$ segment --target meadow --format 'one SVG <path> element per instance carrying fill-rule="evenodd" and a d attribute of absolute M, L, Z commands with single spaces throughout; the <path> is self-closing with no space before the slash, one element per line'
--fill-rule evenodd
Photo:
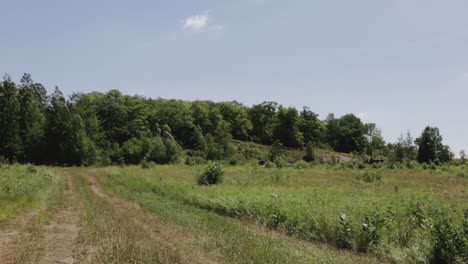
<path fill-rule="evenodd" d="M 430 262 L 464 263 L 467 258 L 467 234 L 468 182 L 465 176 L 466 167 L 441 167 L 425 169 L 397 169 L 381 168 L 349 169 L 342 166 L 321 166 L 303 169 L 268 169 L 255 166 L 231 166 L 226 168 L 224 183 L 212 186 L 197 186 L 196 177 L 203 167 L 168 165 L 144 169 L 137 167 L 95 169 L 91 171 L 110 191 L 118 193 L 150 210 L 154 205 L 154 198 L 203 210 L 208 212 L 276 230 L 283 234 L 306 241 L 318 242 L 355 252 L 360 252 L 377 257 L 380 261 L 405 263 Z"/>
<path fill-rule="evenodd" d="M 48 217 L 36 222 L 31 230 L 25 229 L 22 233 L 33 232 L 27 236 L 21 235 L 18 240 L 29 247 L 10 249 L 9 260 L 0 263 L 47 263 L 47 253 L 40 251 L 53 251 L 54 240 L 70 245 L 70 252 L 58 251 L 58 255 L 69 256 L 77 263 L 466 263 L 468 248 L 467 234 L 468 226 L 468 167 L 464 165 L 418 166 L 411 169 L 385 165 L 359 165 L 347 164 L 304 166 L 299 163 L 293 168 L 264 168 L 255 164 L 229 165 L 227 161 L 223 166 L 224 176 L 221 184 L 206 186 L 197 185 L 197 178 L 205 169 L 207 165 L 162 165 L 95 167 L 37 167 L 30 165 L 4 165 L 0 171 L 2 192 L 0 197 L 3 226 L 32 210 Z M 58 229 L 71 226 L 66 218 L 74 218 L 75 230 L 72 236 L 66 233 L 50 235 L 50 222 Z M 7 233 L 2 226 L 0 234 Z M 0 256 L 6 257 L 0 247 Z"/>

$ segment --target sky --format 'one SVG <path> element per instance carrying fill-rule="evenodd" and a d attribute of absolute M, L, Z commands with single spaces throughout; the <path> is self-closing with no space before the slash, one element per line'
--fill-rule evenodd
<path fill-rule="evenodd" d="M 236 100 L 248 105 L 269 101 L 300 108 L 307 105 L 324 119 L 329 112 L 339 116 L 353 112 L 365 122 L 374 122 L 380 127 L 386 140 L 392 142 L 408 129 L 416 138 L 427 125 L 439 127 L 445 143 L 456 153 L 468 147 L 468 0 L 352 0 L 235 0 L 160 1 L 84 0 L 77 1 L 55 0 L 0 0 L 0 23 L 2 31 L 0 38 L 0 74 L 8 73 L 17 82 L 25 71 L 30 73 L 35 81 L 43 83 L 51 92 L 57 84 L 66 95 L 75 92 L 119 90 L 126 94 L 189 100 L 204 99 L 219 101 Z"/>

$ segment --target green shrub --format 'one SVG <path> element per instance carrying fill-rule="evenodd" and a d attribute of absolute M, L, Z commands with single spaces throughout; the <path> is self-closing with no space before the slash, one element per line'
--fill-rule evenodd
<path fill-rule="evenodd" d="M 273 161 L 277 168 L 283 168 L 287 166 L 289 164 L 281 157 L 277 157 L 273 160 L 275 161 Z"/>
<path fill-rule="evenodd" d="M 199 175 L 197 181 L 199 185 L 212 185 L 221 183 L 223 179 L 224 172 L 220 163 L 218 162 L 210 162 L 201 175 Z"/>
<path fill-rule="evenodd" d="M 149 161 L 145 159 L 146 160 L 144 160 L 140 163 L 140 167 L 144 169 L 149 169 L 154 167 L 155 165 L 156 167 L 156 163 L 152 161 Z"/>
<path fill-rule="evenodd" d="M 315 160 L 315 155 L 314 146 L 312 142 L 308 142 L 310 143 L 307 143 L 305 150 L 306 153 L 304 157 L 303 156 L 304 161 L 309 162 L 311 162 Z"/>
<path fill-rule="evenodd" d="M 193 156 L 191 157 L 186 157 L 185 162 L 185 164 L 190 166 L 195 165 L 205 164 L 206 162 L 206 161 L 203 157 L 197 156 Z"/>
<path fill-rule="evenodd" d="M 465 210 L 464 223 L 464 230 L 458 226 L 454 224 L 453 219 L 451 219 L 449 215 L 444 215 L 442 219 L 434 225 L 434 234 L 435 242 L 433 252 L 434 256 L 433 263 L 468 263 L 468 210 Z"/>
<path fill-rule="evenodd" d="M 369 183 L 381 180 L 382 176 L 381 174 L 375 173 L 366 172 L 358 176 L 358 179 L 363 181 Z"/>
<path fill-rule="evenodd" d="M 303 160 L 301 160 L 297 161 L 294 165 L 294 168 L 299 169 L 303 169 L 311 167 L 310 166 L 308 162 L 307 164 L 307 162 Z"/>
<path fill-rule="evenodd" d="M 33 165 L 29 164 L 27 166 L 27 171 L 28 173 L 32 173 L 34 174 L 38 172 L 37 168 Z"/>
<path fill-rule="evenodd" d="M 276 167 L 275 163 L 274 163 L 270 161 L 266 161 L 265 164 L 265 168 L 275 168 Z"/>

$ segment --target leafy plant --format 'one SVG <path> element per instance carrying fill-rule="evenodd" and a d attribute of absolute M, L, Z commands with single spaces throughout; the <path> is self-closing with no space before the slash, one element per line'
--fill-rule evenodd
<path fill-rule="evenodd" d="M 224 172 L 220 163 L 218 162 L 210 162 L 201 175 L 199 175 L 197 181 L 199 185 L 212 185 L 222 183 L 223 179 Z"/>

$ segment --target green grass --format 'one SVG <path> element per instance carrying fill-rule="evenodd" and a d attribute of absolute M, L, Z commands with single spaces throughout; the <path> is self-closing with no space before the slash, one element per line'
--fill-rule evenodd
<path fill-rule="evenodd" d="M 206 187 L 197 185 L 195 178 L 201 167 L 194 167 L 170 165 L 144 170 L 137 167 L 97 169 L 94 173 L 102 176 L 101 180 L 113 190 L 160 214 L 165 214 L 184 225 L 202 229 L 208 222 L 219 221 L 208 217 L 227 216 L 243 219 L 304 240 L 323 242 L 337 248 L 343 248 L 376 256 L 384 261 L 405 262 L 441 262 L 464 263 L 467 259 L 468 246 L 466 236 L 467 216 L 463 213 L 468 207 L 467 193 L 468 183 L 466 177 L 457 176 L 457 172 L 463 168 L 441 168 L 434 170 L 394 170 L 381 168 L 361 170 L 322 166 L 309 169 L 267 169 L 245 166 L 227 167 L 224 184 Z M 223 255 L 249 249 L 231 240 L 228 245 L 240 247 L 222 251 Z M 361 179 L 365 171 L 382 176 L 378 181 L 368 182 Z M 219 233 L 233 233 L 226 238 L 243 236 L 236 233 L 241 230 L 219 227 Z M 256 251 L 246 255 L 254 262 L 266 260 L 254 258 L 260 253 Z M 286 247 L 276 248 L 279 257 Z M 207 228 L 216 230 L 220 223 Z M 276 257 L 274 248 L 268 250 Z M 188 210 L 194 213 L 180 215 Z"/>
<path fill-rule="evenodd" d="M 12 218 L 19 214 L 22 210 L 37 209 L 40 214 L 48 212 L 46 208 L 51 207 L 55 204 L 60 202 L 60 198 L 62 193 L 63 183 L 63 178 L 52 173 L 43 167 L 37 167 L 30 165 L 2 165 L 0 168 L 0 223 Z"/>
<path fill-rule="evenodd" d="M 322 244 L 315 244 L 289 238 L 285 235 L 273 234 L 248 222 L 241 221 L 227 217 L 189 205 L 153 191 L 144 178 L 121 174 L 123 169 L 117 168 L 108 168 L 104 169 L 87 170 L 88 173 L 98 177 L 107 190 L 136 202 L 141 206 L 154 213 L 157 217 L 173 223 L 192 234 L 194 246 L 214 254 L 229 263 L 378 263 L 374 258 L 341 250 Z M 129 169 L 136 173 L 147 172 L 133 167 Z"/>

